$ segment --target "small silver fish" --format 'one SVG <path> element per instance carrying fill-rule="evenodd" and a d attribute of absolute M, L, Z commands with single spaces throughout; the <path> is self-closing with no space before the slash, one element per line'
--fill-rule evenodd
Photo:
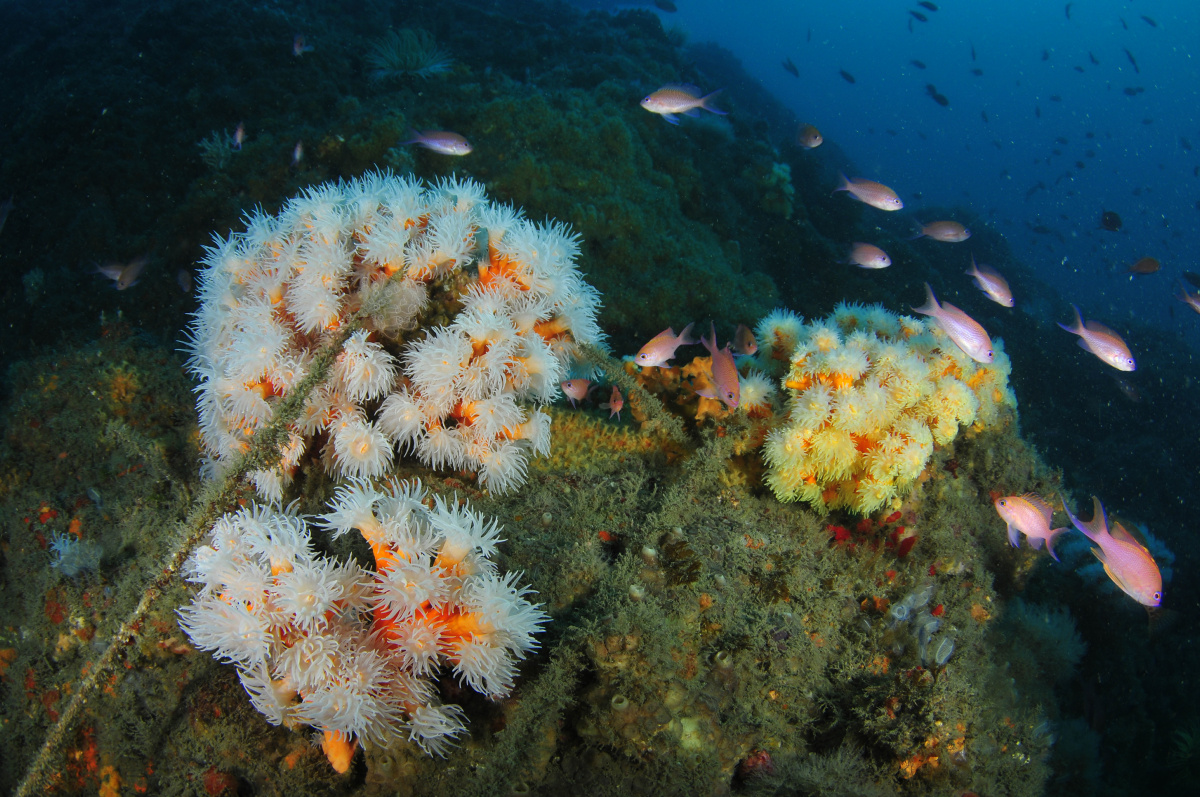
<path fill-rule="evenodd" d="M 965 273 L 973 278 L 977 285 L 991 300 L 1005 307 L 1014 307 L 1014 300 L 1009 285 L 1003 276 L 986 264 L 977 264 L 972 253 L 971 260 L 971 269 Z"/>
<path fill-rule="evenodd" d="M 839 174 L 841 183 L 832 193 L 844 191 L 859 201 L 885 211 L 896 211 L 901 209 L 905 206 L 896 193 L 890 188 L 880 183 L 860 178 L 848 178 L 843 174 Z"/>
<path fill-rule="evenodd" d="M 96 271 L 114 282 L 114 286 L 118 291 L 123 291 L 137 284 L 141 274 L 148 261 L 148 256 L 143 255 L 131 260 L 128 264 L 112 263 L 97 266 Z"/>
<path fill-rule="evenodd" d="M 441 154 L 457 156 L 463 156 L 473 152 L 473 146 L 460 134 L 449 131 L 419 131 L 414 129 L 410 132 L 410 136 L 408 140 L 401 142 L 401 145 L 416 144 Z"/>
<path fill-rule="evenodd" d="M 849 263 L 868 269 L 880 269 L 889 267 L 893 262 L 884 250 L 871 244 L 859 242 L 854 242 L 849 255 Z"/>
<path fill-rule="evenodd" d="M 982 326 L 960 309 L 949 303 L 939 304 L 930 286 L 926 282 L 927 301 L 920 307 L 913 307 L 914 311 L 932 317 L 938 325 L 957 346 L 975 361 L 983 363 L 990 363 L 995 359 L 990 337 Z"/>
<path fill-rule="evenodd" d="M 1136 369 L 1136 363 L 1126 343 L 1116 332 L 1094 321 L 1083 322 L 1078 306 L 1072 305 L 1075 315 L 1075 325 L 1070 327 L 1059 323 L 1060 328 L 1079 336 L 1079 345 L 1109 365 L 1119 370 L 1131 372 Z"/>

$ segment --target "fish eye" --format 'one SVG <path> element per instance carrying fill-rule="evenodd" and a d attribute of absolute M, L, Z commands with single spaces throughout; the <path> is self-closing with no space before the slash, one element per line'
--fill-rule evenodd
<path fill-rule="evenodd" d="M 1161 599 L 1161 592 L 1157 592 L 1153 593 L 1152 598 L 1156 601 L 1160 601 Z"/>
<path fill-rule="evenodd" d="M 1000 507 L 1001 506 L 1006 506 L 1007 504 L 1006 500 L 1002 498 L 999 502 Z"/>

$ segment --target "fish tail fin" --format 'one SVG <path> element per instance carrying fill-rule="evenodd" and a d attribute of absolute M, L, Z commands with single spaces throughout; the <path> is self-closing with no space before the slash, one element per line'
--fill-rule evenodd
<path fill-rule="evenodd" d="M 722 89 L 718 89 L 701 98 L 699 106 L 715 114 L 722 115 L 727 115 L 727 112 L 716 107 L 710 104 L 716 97 L 724 91 L 723 87 Z"/>
<path fill-rule="evenodd" d="M 1094 543 L 1098 544 L 1101 538 L 1108 536 L 1106 519 L 1103 507 L 1098 498 L 1093 496 L 1094 513 L 1092 519 L 1086 523 L 1080 520 L 1071 512 L 1065 500 L 1063 502 L 1064 509 L 1075 528 Z"/>
<path fill-rule="evenodd" d="M 1059 323 L 1060 328 L 1073 334 L 1080 335 L 1084 332 L 1085 328 L 1079 309 L 1076 305 L 1072 305 L 1075 317 L 1074 326 L 1069 326 Z"/>
<path fill-rule="evenodd" d="M 404 146 L 421 142 L 423 136 L 422 131 L 409 127 L 406 140 L 399 142 L 398 146 Z"/>
<path fill-rule="evenodd" d="M 965 272 L 968 275 L 974 277 L 978 277 L 980 273 L 978 269 L 978 266 L 973 254 L 971 252 L 971 266 L 969 270 Z"/>
<path fill-rule="evenodd" d="M 913 307 L 914 312 L 932 316 L 937 314 L 941 308 L 929 284 L 925 282 L 924 286 L 926 290 L 926 302 L 920 307 Z"/>
<path fill-rule="evenodd" d="M 1069 529 L 1065 527 L 1059 527 L 1061 528 L 1051 529 L 1046 538 L 1046 544 L 1047 550 L 1055 561 L 1060 561 L 1054 547 L 1058 537 Z"/>
<path fill-rule="evenodd" d="M 838 173 L 839 179 L 839 185 L 830 193 L 833 194 L 842 191 L 849 191 L 851 187 L 851 183 L 844 173 L 840 172 Z"/>
<path fill-rule="evenodd" d="M 691 333 L 694 326 L 694 322 L 690 322 L 679 334 L 677 340 L 680 345 L 692 345 L 699 342 Z"/>
<path fill-rule="evenodd" d="M 707 337 L 702 337 L 700 342 L 704 345 L 711 355 L 715 357 L 718 351 L 717 346 L 717 341 L 715 331 L 715 327 L 710 321 L 710 328 L 711 340 Z"/>

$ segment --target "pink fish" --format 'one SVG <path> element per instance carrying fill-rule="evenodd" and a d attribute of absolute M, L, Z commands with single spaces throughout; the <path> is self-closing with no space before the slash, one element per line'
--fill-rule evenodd
<path fill-rule="evenodd" d="M 675 354 L 676 349 L 682 345 L 690 345 L 698 342 L 690 333 L 694 324 L 690 322 L 677 337 L 671 327 L 657 335 L 641 348 L 635 358 L 635 362 L 641 367 L 667 367 L 667 363 Z"/>
<path fill-rule="evenodd" d="M 132 260 L 127 264 L 113 263 L 97 266 L 96 271 L 114 282 L 114 287 L 121 292 L 136 285 L 143 270 L 148 261 L 148 256 L 141 256 Z"/>
<path fill-rule="evenodd" d="M 582 401 L 585 399 L 592 388 L 592 384 L 589 380 L 581 378 L 568 380 L 561 383 L 561 388 L 570 401 L 572 406 L 576 406 L 576 401 Z"/>
<path fill-rule="evenodd" d="M 920 231 L 914 238 L 928 237 L 941 242 L 962 242 L 971 237 L 971 231 L 960 223 L 952 221 L 938 221 L 922 226 Z"/>
<path fill-rule="evenodd" d="M 758 347 L 752 331 L 742 324 L 739 324 L 735 332 L 734 338 L 731 345 L 734 356 L 751 356 L 757 353 Z"/>
<path fill-rule="evenodd" d="M 719 89 L 702 97 L 700 89 L 695 86 L 686 84 L 668 84 L 642 99 L 640 107 L 659 115 L 672 124 L 678 124 L 677 114 L 682 114 L 693 117 L 699 116 L 699 108 L 724 116 L 725 112 L 708 104 L 723 90 Z"/>
<path fill-rule="evenodd" d="M 602 408 L 610 409 L 610 419 L 615 415 L 620 421 L 620 412 L 624 404 L 624 400 L 618 388 L 614 384 L 609 401 L 598 405 Z"/>
<path fill-rule="evenodd" d="M 1118 523 L 1109 531 L 1104 510 L 1100 501 L 1093 496 L 1094 513 L 1092 519 L 1085 524 L 1074 516 L 1064 502 L 1064 508 L 1074 526 L 1098 547 L 1091 550 L 1104 567 L 1105 571 L 1113 582 L 1124 592 L 1145 606 L 1154 607 L 1160 605 L 1162 597 L 1162 578 L 1158 567 L 1149 551 Z"/>
<path fill-rule="evenodd" d="M 1007 496 L 996 499 L 994 503 L 995 509 L 1007 525 L 1008 540 L 1013 547 L 1019 547 L 1021 533 L 1025 534 L 1032 548 L 1039 551 L 1044 541 L 1051 556 L 1058 561 L 1054 548 L 1054 543 L 1058 536 L 1068 529 L 1064 527 L 1051 529 L 1052 508 L 1042 499 L 1032 493 L 1018 496 Z"/>
<path fill-rule="evenodd" d="M 293 52 L 294 56 L 299 57 L 306 53 L 314 50 L 314 46 L 307 45 L 305 36 L 302 34 L 295 34 L 293 41 Z"/>
<path fill-rule="evenodd" d="M 293 150 L 291 164 L 294 167 L 298 166 L 303 159 L 303 145 L 302 140 L 296 143 Z"/>
<path fill-rule="evenodd" d="M 410 131 L 410 136 L 408 140 L 401 142 L 401 145 L 417 144 L 438 153 L 448 155 L 461 156 L 469 154 L 474 149 L 464 136 L 448 131 L 419 131 L 414 129 Z"/>
<path fill-rule="evenodd" d="M 880 269 L 889 267 L 892 261 L 885 251 L 878 247 L 867 243 L 856 242 L 852 244 L 848 262 L 863 268 L 874 269 Z"/>
<path fill-rule="evenodd" d="M 1133 372 L 1136 368 L 1135 360 L 1123 339 L 1110 329 L 1094 321 L 1083 322 L 1079 309 L 1072 304 L 1075 315 L 1075 325 L 1071 327 L 1059 324 L 1061 328 L 1080 337 L 1079 345 L 1093 354 L 1104 362 L 1119 370 Z"/>
<path fill-rule="evenodd" d="M 240 151 L 246 138 L 246 134 L 243 122 L 239 122 L 232 139 L 231 148 L 236 151 Z"/>
<path fill-rule="evenodd" d="M 974 279 L 978 287 L 993 301 L 1006 307 L 1014 307 L 1014 300 L 1009 285 L 1003 276 L 986 264 L 977 264 L 972 253 L 971 262 L 971 269 L 965 273 Z"/>
<path fill-rule="evenodd" d="M 697 395 L 723 401 L 730 410 L 738 408 L 740 393 L 740 384 L 737 368 L 728 344 L 721 351 L 716 348 L 715 328 L 710 324 L 711 338 L 702 338 L 702 343 L 712 356 L 712 369 L 713 390 L 697 391 Z"/>
<path fill-rule="evenodd" d="M 1191 293 L 1187 289 L 1186 285 L 1181 281 L 1178 282 L 1179 293 L 1175 297 L 1184 302 L 1196 312 L 1200 314 L 1200 292 Z M 0 229 L 3 225 L 2 218 L 0 218 Z"/>
<path fill-rule="evenodd" d="M 984 328 L 960 309 L 949 303 L 939 304 L 930 286 L 926 282 L 927 301 L 920 307 L 913 307 L 914 311 L 932 317 L 938 325 L 957 346 L 975 361 L 983 363 L 992 363 L 994 355 L 990 338 Z"/>
<path fill-rule="evenodd" d="M 894 211 L 904 208 L 903 203 L 894 191 L 890 188 L 877 182 L 859 178 L 848 178 L 843 174 L 839 174 L 841 182 L 838 188 L 834 189 L 833 194 L 844 190 L 859 201 L 885 211 Z"/>

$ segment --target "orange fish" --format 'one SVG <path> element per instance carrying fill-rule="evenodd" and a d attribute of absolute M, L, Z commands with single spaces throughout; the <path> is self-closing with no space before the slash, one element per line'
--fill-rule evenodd
<path fill-rule="evenodd" d="M 895 211 L 904 208 L 903 203 L 895 192 L 890 188 L 880 183 L 860 178 L 848 178 L 843 174 L 839 174 L 841 183 L 833 192 L 847 191 L 856 200 L 885 211 Z"/>
<path fill-rule="evenodd" d="M 1159 271 L 1160 267 L 1160 263 L 1157 259 L 1147 256 L 1139 259 L 1128 268 L 1125 273 L 1135 276 L 1147 275 Z"/>
<path fill-rule="evenodd" d="M 972 253 L 971 262 L 971 269 L 965 273 L 974 279 L 978 287 L 993 301 L 1006 307 L 1014 307 L 1014 300 L 1010 287 L 1003 276 L 986 264 L 977 264 Z"/>
<path fill-rule="evenodd" d="M 823 142 L 823 137 L 817 128 L 810 124 L 805 124 L 799 130 L 797 136 L 797 143 L 801 146 L 807 149 L 812 149 L 820 146 Z"/>
<path fill-rule="evenodd" d="M 723 89 L 719 89 L 701 97 L 700 88 L 687 84 L 668 84 L 642 99 L 640 104 L 644 109 L 660 115 L 671 124 L 678 124 L 677 115 L 682 114 L 692 117 L 698 117 L 700 108 L 719 115 L 725 115 L 725 112 L 709 104 Z"/>
<path fill-rule="evenodd" d="M 734 339 L 731 345 L 734 356 L 751 356 L 757 353 L 758 347 L 752 331 L 743 324 L 739 324 L 735 332 Z"/>
<path fill-rule="evenodd" d="M 971 237 L 971 231 L 960 223 L 952 221 L 937 221 L 922 226 L 921 230 L 914 238 L 928 237 L 941 242 L 962 242 Z"/>
<path fill-rule="evenodd" d="M 926 303 L 920 307 L 913 307 L 914 311 L 931 317 L 955 344 L 965 353 L 978 363 L 993 363 L 994 353 L 990 339 L 985 329 L 976 321 L 954 305 L 947 303 L 939 303 L 927 282 L 925 286 L 927 295 Z"/>
<path fill-rule="evenodd" d="M 112 263 L 96 267 L 96 271 L 114 282 L 114 286 L 118 291 L 123 291 L 137 284 L 141 274 L 148 261 L 148 256 L 140 256 L 126 264 Z"/>
<path fill-rule="evenodd" d="M 1048 551 L 1057 562 L 1059 560 L 1054 550 L 1054 543 L 1058 536 L 1068 530 L 1064 527 L 1051 529 L 1052 509 L 1043 499 L 1033 493 L 1017 496 L 1007 496 L 996 499 L 994 505 L 996 510 L 1007 526 L 1008 540 L 1013 547 L 1019 547 L 1021 534 L 1025 534 L 1032 548 L 1038 551 L 1045 542 Z"/>
<path fill-rule="evenodd" d="M 892 261 L 885 251 L 878 247 L 867 243 L 857 242 L 852 244 L 848 262 L 863 268 L 874 269 L 882 269 L 890 266 Z"/>
<path fill-rule="evenodd" d="M 576 401 L 583 401 L 591 390 L 591 380 L 580 378 L 575 379 L 563 381 L 560 386 L 564 393 L 570 401 L 572 406 L 576 407 Z"/>
<path fill-rule="evenodd" d="M 723 401 L 730 410 L 736 409 L 739 403 L 740 393 L 740 383 L 737 368 L 728 344 L 723 349 L 717 350 L 715 328 L 710 324 L 711 338 L 702 338 L 701 342 L 712 356 L 712 364 L 713 390 L 697 391 L 697 395 Z"/>
<path fill-rule="evenodd" d="M 1119 523 L 1115 524 L 1110 533 L 1103 507 L 1099 499 L 1093 496 L 1094 513 L 1092 519 L 1085 524 L 1073 515 L 1064 500 L 1064 508 L 1075 527 L 1098 546 L 1091 551 L 1102 564 L 1110 578 L 1122 591 L 1142 604 L 1149 607 L 1159 606 L 1162 598 L 1162 578 L 1157 564 L 1145 546 L 1140 543 Z"/>
<path fill-rule="evenodd" d="M 641 367 L 666 367 L 669 360 L 675 356 L 676 349 L 680 346 L 694 344 L 698 341 L 690 335 L 694 323 L 689 323 L 677 337 L 671 327 L 657 335 L 641 348 L 635 358 L 635 362 Z"/>
<path fill-rule="evenodd" d="M 1109 365 L 1122 371 L 1134 371 L 1136 367 L 1135 360 L 1123 339 L 1112 330 L 1094 321 L 1083 322 L 1079 309 L 1072 304 L 1075 315 L 1075 326 L 1069 327 L 1060 323 L 1060 328 L 1079 336 L 1079 345 Z"/>
<path fill-rule="evenodd" d="M 610 419 L 615 415 L 619 422 L 620 418 L 620 412 L 624 404 L 624 400 L 618 388 L 614 384 L 609 402 L 600 404 L 599 407 L 610 409 Z"/>
<path fill-rule="evenodd" d="M 1183 281 L 1178 281 L 1179 292 L 1175 297 L 1184 302 L 1196 312 L 1200 314 L 1200 292 L 1190 293 Z"/>

